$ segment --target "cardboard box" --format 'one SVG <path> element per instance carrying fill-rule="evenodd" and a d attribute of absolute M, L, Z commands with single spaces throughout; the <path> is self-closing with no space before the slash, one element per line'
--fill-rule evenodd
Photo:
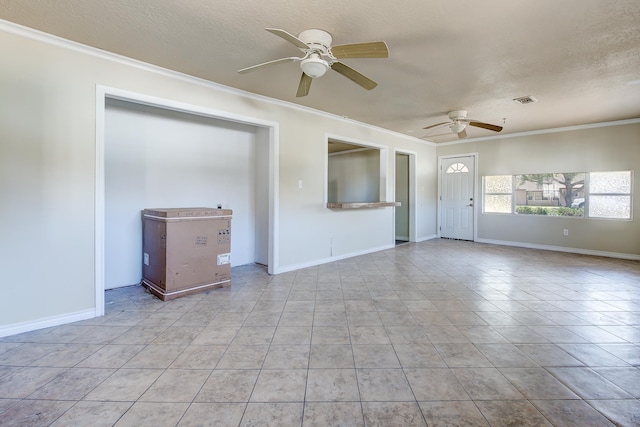
<path fill-rule="evenodd" d="M 142 283 L 152 293 L 165 301 L 193 293 L 230 285 L 230 256 L 231 210 L 208 208 L 173 208 L 169 209 L 144 209 L 143 214 L 143 276 Z"/>

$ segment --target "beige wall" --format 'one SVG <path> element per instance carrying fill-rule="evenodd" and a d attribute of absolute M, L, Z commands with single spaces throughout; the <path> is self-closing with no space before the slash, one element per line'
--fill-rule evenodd
<path fill-rule="evenodd" d="M 88 316 L 95 308 L 95 265 L 96 137 L 96 86 L 100 85 L 277 124 L 279 169 L 275 172 L 278 181 L 277 218 L 274 231 L 278 243 L 276 272 L 312 265 L 393 245 L 393 212 L 391 208 L 338 212 L 325 208 L 327 134 L 416 153 L 418 176 L 418 239 L 425 239 L 435 234 L 436 163 L 435 148 L 419 140 L 307 109 L 250 95 L 160 70 L 40 35 L 0 21 L 0 50 L 7 59 L 0 64 L 0 192 L 2 208 L 0 212 L 0 270 L 2 274 L 2 296 L 0 300 L 0 335 L 58 323 Z M 392 179 L 393 164 L 387 164 L 384 179 Z M 297 188 L 301 179 L 304 188 Z"/>
<path fill-rule="evenodd" d="M 508 242 L 524 245 L 535 245 L 581 251 L 587 253 L 594 252 L 640 256 L 640 201 L 637 190 L 640 186 L 640 123 L 627 124 L 506 138 L 500 138 L 437 147 L 438 157 L 461 153 L 478 152 L 479 195 L 481 191 L 481 177 L 488 175 L 564 172 L 579 172 L 629 170 L 634 170 L 632 221 L 514 215 L 482 214 L 479 206 L 477 240 Z M 564 228 L 569 230 L 569 236 L 562 235 Z"/>

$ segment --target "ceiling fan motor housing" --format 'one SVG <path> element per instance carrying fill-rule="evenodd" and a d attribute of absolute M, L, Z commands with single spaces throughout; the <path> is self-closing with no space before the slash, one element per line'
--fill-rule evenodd
<path fill-rule="evenodd" d="M 323 30 L 317 29 L 310 29 L 303 31 L 299 34 L 298 38 L 304 42 L 310 47 L 311 51 L 316 51 L 323 55 L 328 55 L 330 48 L 332 44 L 332 38 L 331 34 Z"/>
<path fill-rule="evenodd" d="M 466 119 L 467 117 L 467 111 L 465 110 L 455 110 L 448 113 L 448 117 L 453 121 L 461 121 Z"/>

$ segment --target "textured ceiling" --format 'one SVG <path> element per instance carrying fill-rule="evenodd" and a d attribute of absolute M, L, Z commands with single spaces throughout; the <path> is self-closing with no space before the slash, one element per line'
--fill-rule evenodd
<path fill-rule="evenodd" d="M 466 108 L 471 119 L 502 125 L 504 134 L 640 117 L 640 0 L 406 0 L 384 2 L 369 0 L 105 0 L 0 0 L 0 18 L 91 46 L 240 89 L 300 104 L 417 137 L 428 135 L 425 126 L 447 120 L 447 111 Z M 380 84 L 369 92 L 333 71 L 313 81 L 308 97 L 295 98 L 300 72 L 298 63 L 286 63 L 241 75 L 236 70 L 259 63 L 301 53 L 296 47 L 264 30 L 268 27 L 283 29 L 295 35 L 308 28 L 321 28 L 333 34 L 334 44 L 386 40 L 391 55 L 386 59 L 346 59 L 342 61 Z M 455 135 L 434 136 L 449 130 L 443 127 L 431 132 L 431 141 L 456 140 Z M 468 127 L 469 138 L 494 135 L 491 131 Z M 521 105 L 512 100 L 529 94 L 538 99 L 537 103 Z"/>

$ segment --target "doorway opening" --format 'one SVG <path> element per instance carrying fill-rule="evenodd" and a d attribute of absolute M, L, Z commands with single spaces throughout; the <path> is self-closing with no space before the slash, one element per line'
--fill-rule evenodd
<path fill-rule="evenodd" d="M 402 153 L 395 153 L 395 201 L 402 205 L 395 207 L 395 244 L 398 245 L 409 242 L 409 198 L 410 190 L 409 167 L 409 155 Z"/>
<path fill-rule="evenodd" d="M 416 206 L 415 202 L 416 198 L 416 176 L 415 172 L 416 154 L 413 152 L 408 152 L 395 150 L 395 182 L 394 201 L 400 202 L 400 206 L 394 207 L 394 224 L 395 246 L 416 241 Z"/>

